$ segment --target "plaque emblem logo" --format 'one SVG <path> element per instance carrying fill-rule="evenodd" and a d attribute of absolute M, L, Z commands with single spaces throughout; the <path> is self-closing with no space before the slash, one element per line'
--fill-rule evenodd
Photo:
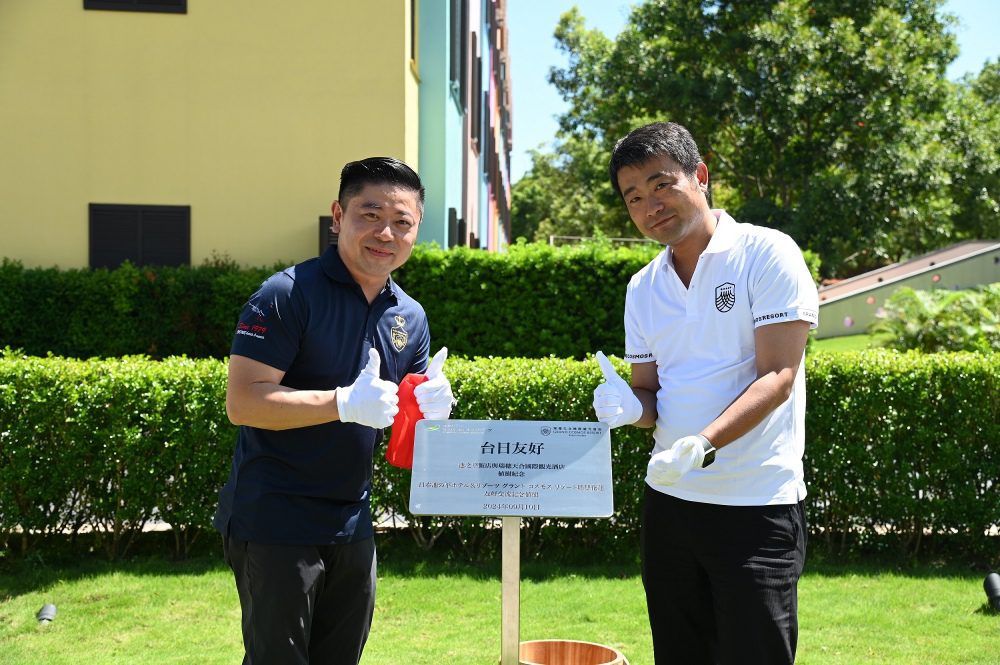
<path fill-rule="evenodd" d="M 715 305 L 718 311 L 722 313 L 729 312 L 733 307 L 736 301 L 735 294 L 735 283 L 727 282 L 716 287 L 715 292 Z"/>
<path fill-rule="evenodd" d="M 390 331 L 391 335 L 391 343 L 398 353 L 404 349 L 408 341 L 408 333 L 404 328 L 406 321 L 404 317 L 399 315 L 395 315 L 394 318 L 396 325 L 392 327 Z"/>

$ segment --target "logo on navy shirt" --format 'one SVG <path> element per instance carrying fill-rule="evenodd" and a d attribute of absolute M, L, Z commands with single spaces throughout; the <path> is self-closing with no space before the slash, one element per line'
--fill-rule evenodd
<path fill-rule="evenodd" d="M 253 317 L 244 317 L 250 320 L 244 321 L 238 321 L 235 335 L 241 335 L 263 340 L 268 329 L 269 328 L 262 323 L 267 321 L 268 315 L 273 308 L 273 304 L 267 304 L 263 309 L 253 301 L 249 301 L 247 305 L 254 315 Z M 252 319 L 256 319 L 259 323 L 254 323 Z"/>
<path fill-rule="evenodd" d="M 248 336 L 258 339 L 265 339 L 265 334 L 268 327 L 255 324 L 250 324 L 240 321 L 237 325 L 237 329 L 234 334 Z"/>
<path fill-rule="evenodd" d="M 266 320 L 266 314 L 263 309 L 262 309 L 251 300 L 248 304 L 249 308 L 253 311 L 256 316 L 258 320 Z"/>
<path fill-rule="evenodd" d="M 722 313 L 729 312 L 733 307 L 736 301 L 735 294 L 735 283 L 727 282 L 716 287 L 715 292 L 715 305 L 718 311 Z"/>
<path fill-rule="evenodd" d="M 404 328 L 406 321 L 404 317 L 399 315 L 395 315 L 394 320 L 397 325 L 391 328 L 391 341 L 393 346 L 397 352 L 401 352 L 408 342 L 408 333 Z"/>

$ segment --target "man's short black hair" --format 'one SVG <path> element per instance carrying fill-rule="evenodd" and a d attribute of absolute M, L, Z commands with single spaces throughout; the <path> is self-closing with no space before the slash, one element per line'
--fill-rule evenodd
<path fill-rule="evenodd" d="M 625 166 L 636 166 L 657 157 L 668 156 L 680 165 L 685 175 L 690 177 L 695 174 L 698 163 L 702 161 L 697 145 L 689 131 L 681 125 L 671 122 L 659 122 L 646 125 L 635 129 L 618 141 L 613 149 L 609 165 L 609 174 L 613 188 L 620 195 L 622 194 L 618 181 L 618 171 Z"/>
<path fill-rule="evenodd" d="M 414 191 L 418 194 L 419 211 L 422 215 L 425 196 L 425 190 L 416 172 L 403 162 L 391 157 L 372 157 L 347 163 L 341 172 L 338 200 L 342 207 L 346 207 L 348 199 L 360 193 L 367 185 L 391 185 Z"/>

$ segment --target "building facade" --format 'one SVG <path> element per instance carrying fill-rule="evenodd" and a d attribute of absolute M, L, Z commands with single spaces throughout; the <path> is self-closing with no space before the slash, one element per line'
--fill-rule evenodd
<path fill-rule="evenodd" d="M 817 339 L 862 334 L 882 316 L 885 303 L 901 287 L 927 291 L 941 289 L 955 290 L 968 289 L 1000 282 L 1000 240 L 970 240 L 905 261 L 878 269 L 822 287 L 819 291 L 820 322 L 816 335 Z"/>
<path fill-rule="evenodd" d="M 427 182 L 428 205 L 420 241 L 458 244 L 457 233 L 449 237 L 448 210 L 452 207 L 477 239 L 493 232 L 497 242 L 482 247 L 503 248 L 502 218 L 479 219 L 492 206 L 481 198 L 486 176 L 468 180 L 468 109 L 433 118 L 434 73 L 429 70 L 441 47 L 450 58 L 450 42 L 436 37 L 448 31 L 454 2 L 443 0 L 299 1 L 291 5 L 262 0 L 9 0 L 0 5 L 0 255 L 30 266 L 112 267 L 126 258 L 138 264 L 197 265 L 214 258 L 228 258 L 244 265 L 269 265 L 313 257 L 329 239 L 325 227 L 343 163 L 368 156 L 392 155 L 416 167 Z M 465 0 L 458 15 L 471 20 L 477 8 L 482 18 L 503 10 L 496 0 Z"/>
<path fill-rule="evenodd" d="M 421 231 L 420 240 L 437 242 L 441 246 L 463 245 L 500 252 L 510 243 L 510 156 L 512 145 L 511 107 L 512 101 L 505 0 L 421 0 L 419 4 L 418 41 L 420 84 L 420 175 L 427 185 L 427 222 Z"/>

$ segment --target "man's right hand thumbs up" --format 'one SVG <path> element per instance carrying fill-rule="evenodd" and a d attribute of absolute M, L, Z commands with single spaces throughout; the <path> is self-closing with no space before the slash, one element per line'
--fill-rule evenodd
<path fill-rule="evenodd" d="M 613 366 L 602 351 L 597 351 L 596 358 L 604 376 L 604 382 L 595 387 L 593 407 L 599 421 L 607 423 L 613 428 L 634 423 L 642 416 L 642 404 L 628 383 L 618 375 Z"/>
<path fill-rule="evenodd" d="M 398 386 L 391 382 L 380 379 L 380 356 L 374 348 L 369 350 L 369 361 L 352 386 L 336 388 L 336 398 L 340 420 L 344 422 L 354 422 L 374 428 L 385 428 L 392 424 L 394 417 L 398 411 Z"/>

